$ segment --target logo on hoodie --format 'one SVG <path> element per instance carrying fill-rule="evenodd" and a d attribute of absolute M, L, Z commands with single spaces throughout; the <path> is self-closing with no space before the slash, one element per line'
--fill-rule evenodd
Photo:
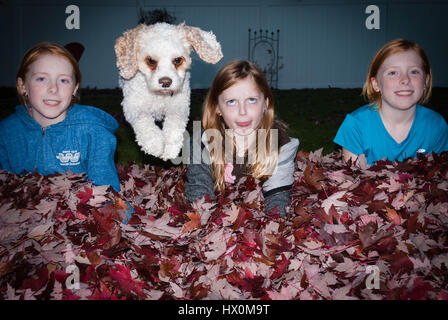
<path fill-rule="evenodd" d="M 417 153 L 424 153 L 427 151 L 425 149 L 421 148 L 417 150 Z"/>
<path fill-rule="evenodd" d="M 76 151 L 63 151 L 56 156 L 56 158 L 60 161 L 60 165 L 64 166 L 68 166 L 79 165 L 80 163 L 79 158 L 80 160 L 80 152 Z"/>

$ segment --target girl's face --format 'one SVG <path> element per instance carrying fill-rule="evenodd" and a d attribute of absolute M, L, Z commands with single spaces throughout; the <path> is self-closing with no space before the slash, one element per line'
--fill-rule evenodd
<path fill-rule="evenodd" d="M 428 75 L 425 74 L 421 57 L 413 50 L 408 50 L 403 52 L 397 53 L 386 58 L 378 71 L 376 78 L 371 79 L 374 90 L 381 93 L 382 103 L 382 108 L 390 108 L 398 110 L 407 110 L 415 106 L 423 95 L 425 86 L 429 80 Z"/>
<path fill-rule="evenodd" d="M 269 103 L 268 98 L 265 98 L 263 93 L 259 91 L 253 78 L 249 76 L 237 82 L 232 86 L 223 91 L 218 98 L 218 110 L 224 121 L 229 129 L 233 129 L 235 134 L 241 136 L 248 136 L 258 128 L 263 117 L 264 111 L 267 107 Z"/>
<path fill-rule="evenodd" d="M 64 120 L 71 102 L 72 97 L 77 91 L 79 84 L 75 83 L 74 71 L 70 62 L 65 58 L 60 56 L 49 54 L 45 54 L 32 63 L 25 77 L 25 81 L 18 77 L 18 83 L 22 94 L 28 96 L 28 100 L 30 104 L 30 115 L 43 127 L 57 123 Z"/>

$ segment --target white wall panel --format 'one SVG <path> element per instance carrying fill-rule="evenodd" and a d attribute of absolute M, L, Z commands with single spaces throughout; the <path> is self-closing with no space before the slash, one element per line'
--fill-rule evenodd
<path fill-rule="evenodd" d="M 6 45 L 0 54 L 0 86 L 14 86 L 16 69 L 23 54 L 34 43 L 44 40 L 54 41 L 63 44 L 75 41 L 81 42 L 86 48 L 80 64 L 83 75 L 83 87 L 112 88 L 117 86 L 118 73 L 115 66 L 114 42 L 124 31 L 137 25 L 139 6 L 149 10 L 164 7 L 180 21 L 214 32 L 223 47 L 224 59 L 215 66 L 202 62 L 194 52 L 191 84 L 192 88 L 207 88 L 216 72 L 224 63 L 234 59 L 246 59 L 248 54 L 248 29 L 268 29 L 272 31 L 280 30 L 280 58 L 279 88 L 360 87 L 364 82 L 369 62 L 377 49 L 387 41 L 400 37 L 410 38 L 420 43 L 427 53 L 434 70 L 434 85 L 439 86 L 448 86 L 448 49 L 445 16 L 448 11 L 448 1 L 382 0 L 371 1 L 351 0 L 197 0 L 190 1 L 176 0 L 80 0 L 76 1 L 62 0 L 2 0 L 0 4 L 0 31 Z M 65 7 L 75 2 L 81 10 L 81 30 L 67 30 L 65 26 Z M 380 9 L 380 30 L 366 30 L 365 25 L 366 15 L 365 8 L 370 4 L 376 4 Z"/>

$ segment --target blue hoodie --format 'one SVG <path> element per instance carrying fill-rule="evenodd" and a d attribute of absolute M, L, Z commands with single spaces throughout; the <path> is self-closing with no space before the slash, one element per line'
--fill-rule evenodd
<path fill-rule="evenodd" d="M 21 105 L 17 106 L 14 114 L 0 122 L 0 168 L 19 174 L 35 171 L 43 175 L 47 175 L 70 170 L 75 173 L 85 172 L 90 180 L 96 185 L 110 185 L 117 191 L 121 190 L 114 160 L 116 145 L 116 138 L 114 134 L 118 127 L 117 121 L 109 114 L 95 107 L 76 104 L 69 109 L 65 120 L 47 127 L 43 128 L 30 116 L 26 108 Z"/>

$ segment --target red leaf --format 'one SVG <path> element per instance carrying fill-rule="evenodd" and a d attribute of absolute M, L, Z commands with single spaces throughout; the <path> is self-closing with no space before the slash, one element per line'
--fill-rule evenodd
<path fill-rule="evenodd" d="M 428 297 L 428 292 L 433 289 L 432 285 L 429 283 L 424 281 L 423 277 L 417 277 L 414 282 L 414 284 L 410 289 L 410 290 L 406 292 L 402 295 L 401 299 L 406 300 L 426 300 Z"/>
<path fill-rule="evenodd" d="M 71 294 L 73 293 L 69 290 L 67 289 L 62 291 L 63 292 L 63 296 L 62 300 L 78 300 L 81 298 L 75 294 Z"/>
<path fill-rule="evenodd" d="M 139 216 L 134 215 L 130 218 L 132 219 L 129 219 L 128 224 L 131 225 L 138 225 L 142 222 L 141 221 L 138 217 Z"/>
<path fill-rule="evenodd" d="M 147 184 L 139 179 L 135 178 L 134 181 L 136 186 L 141 188 L 145 186 Z"/>
<path fill-rule="evenodd" d="M 143 282 L 138 282 L 133 280 L 129 269 L 126 267 L 121 265 L 115 264 L 116 270 L 112 268 L 110 269 L 109 274 L 113 279 L 117 281 L 120 287 L 124 293 L 129 294 L 133 292 L 137 294 L 142 297 L 146 297 L 142 290 L 143 288 Z"/>
<path fill-rule="evenodd" d="M 270 280 L 275 279 L 279 277 L 286 271 L 288 266 L 290 263 L 290 261 L 286 258 L 284 254 L 282 253 L 281 255 L 282 259 L 280 262 L 276 261 L 274 273 L 271 275 Z"/>
<path fill-rule="evenodd" d="M 384 254 L 389 254 L 394 252 L 396 247 L 398 244 L 398 242 L 395 238 L 390 236 L 382 239 L 375 245 L 375 248 L 379 253 Z"/>
<path fill-rule="evenodd" d="M 99 226 L 98 231 L 102 237 L 101 237 L 99 242 L 102 243 L 104 249 L 106 250 L 111 248 L 120 242 L 122 236 L 120 227 L 116 220 L 121 219 L 113 205 L 109 203 L 107 206 L 97 210 L 94 208 L 92 209 L 92 213 Z"/>
<path fill-rule="evenodd" d="M 117 223 L 116 220 L 121 217 L 116 215 L 116 213 L 111 204 L 106 205 L 108 206 L 101 208 L 102 209 L 98 210 L 95 208 L 92 209 L 92 213 L 94 217 L 100 228 L 99 232 L 104 232 L 108 233 L 109 232 L 114 228 Z"/>
<path fill-rule="evenodd" d="M 179 210 L 178 209 L 178 208 L 173 206 L 168 209 L 168 210 L 171 214 L 176 215 L 181 215 L 184 213 Z"/>
<path fill-rule="evenodd" d="M 327 214 L 323 208 L 319 207 L 320 208 L 314 208 L 313 211 L 315 214 L 317 219 L 325 223 L 333 224 L 333 216 L 331 213 Z"/>
<path fill-rule="evenodd" d="M 378 232 L 377 231 L 377 227 L 376 223 L 370 221 L 367 225 L 363 226 L 359 226 L 358 231 L 358 235 L 360 240 L 362 244 L 363 249 L 365 249 L 376 243 L 376 242 L 385 237 L 390 236 L 392 232 L 390 232 L 382 230 Z"/>
<path fill-rule="evenodd" d="M 92 189 L 88 187 L 84 187 L 85 192 L 81 192 L 83 191 L 78 192 L 77 196 L 80 200 L 80 202 L 84 204 L 87 203 L 90 198 L 91 198 L 93 194 L 93 190 Z"/>
<path fill-rule="evenodd" d="M 391 270 L 393 274 L 397 273 L 408 272 L 412 271 L 414 267 L 412 262 L 406 254 L 400 251 L 390 257 L 391 263 Z"/>
<path fill-rule="evenodd" d="M 339 215 L 334 205 L 332 204 L 329 210 L 329 215 L 331 215 L 333 219 L 332 223 L 338 223 L 339 219 Z"/>
<path fill-rule="evenodd" d="M 229 283 L 238 285 L 244 290 L 250 292 L 254 298 L 260 298 L 266 294 L 264 287 L 263 289 L 263 284 L 266 279 L 262 276 L 255 276 L 252 278 L 244 278 L 239 274 L 236 271 L 231 274 L 227 274 L 227 279 Z"/>
<path fill-rule="evenodd" d="M 300 240 L 304 239 L 307 235 L 308 234 L 305 230 L 305 227 L 301 227 L 293 232 L 294 237 L 296 241 L 296 242 L 300 242 Z"/>
<path fill-rule="evenodd" d="M 410 233 L 415 233 L 417 229 L 417 217 L 418 219 L 419 212 L 417 212 L 414 214 L 408 219 L 407 224 L 407 231 Z"/>
<path fill-rule="evenodd" d="M 137 215 L 144 216 L 146 216 L 146 210 L 134 205 L 134 207 L 133 205 L 135 211 Z"/>
<path fill-rule="evenodd" d="M 239 210 L 239 212 L 238 216 L 233 225 L 233 230 L 237 230 L 238 229 L 242 226 L 243 226 L 246 220 L 252 219 L 253 215 L 250 211 L 245 209 L 242 206 Z"/>
<path fill-rule="evenodd" d="M 384 200 L 372 200 L 374 201 L 369 202 L 368 207 L 367 209 L 369 213 L 379 212 L 385 209 L 386 208 L 386 204 L 385 204 Z"/>
<path fill-rule="evenodd" d="M 340 220 L 343 224 L 346 224 L 349 220 L 350 222 L 351 218 L 350 215 L 346 212 L 345 212 L 341 215 Z"/>
<path fill-rule="evenodd" d="M 37 274 L 30 278 L 24 280 L 22 285 L 22 289 L 26 289 L 28 288 L 32 290 L 33 291 L 37 291 L 39 290 L 47 283 L 48 279 L 48 270 L 46 266 L 42 266 L 37 272 Z"/>
<path fill-rule="evenodd" d="M 399 182 L 402 183 L 407 182 L 407 181 L 412 179 L 412 175 L 411 175 L 407 173 L 402 173 L 398 172 Z"/>
<path fill-rule="evenodd" d="M 352 191 L 354 196 L 355 197 L 351 197 L 360 204 L 367 202 L 372 200 L 375 194 L 376 193 L 380 191 L 376 188 L 376 185 L 375 180 L 370 178 L 365 178 L 367 179 L 362 180 L 360 184 Z"/>
<path fill-rule="evenodd" d="M 95 289 L 93 293 L 89 298 L 89 300 L 118 300 L 117 296 L 114 294 L 112 294 L 105 284 L 101 281 L 100 282 L 100 287 Z"/>
<path fill-rule="evenodd" d="M 61 270 L 54 270 L 53 273 L 56 281 L 60 282 L 61 284 L 65 283 L 65 282 L 67 278 L 70 274 L 67 273 Z"/>

